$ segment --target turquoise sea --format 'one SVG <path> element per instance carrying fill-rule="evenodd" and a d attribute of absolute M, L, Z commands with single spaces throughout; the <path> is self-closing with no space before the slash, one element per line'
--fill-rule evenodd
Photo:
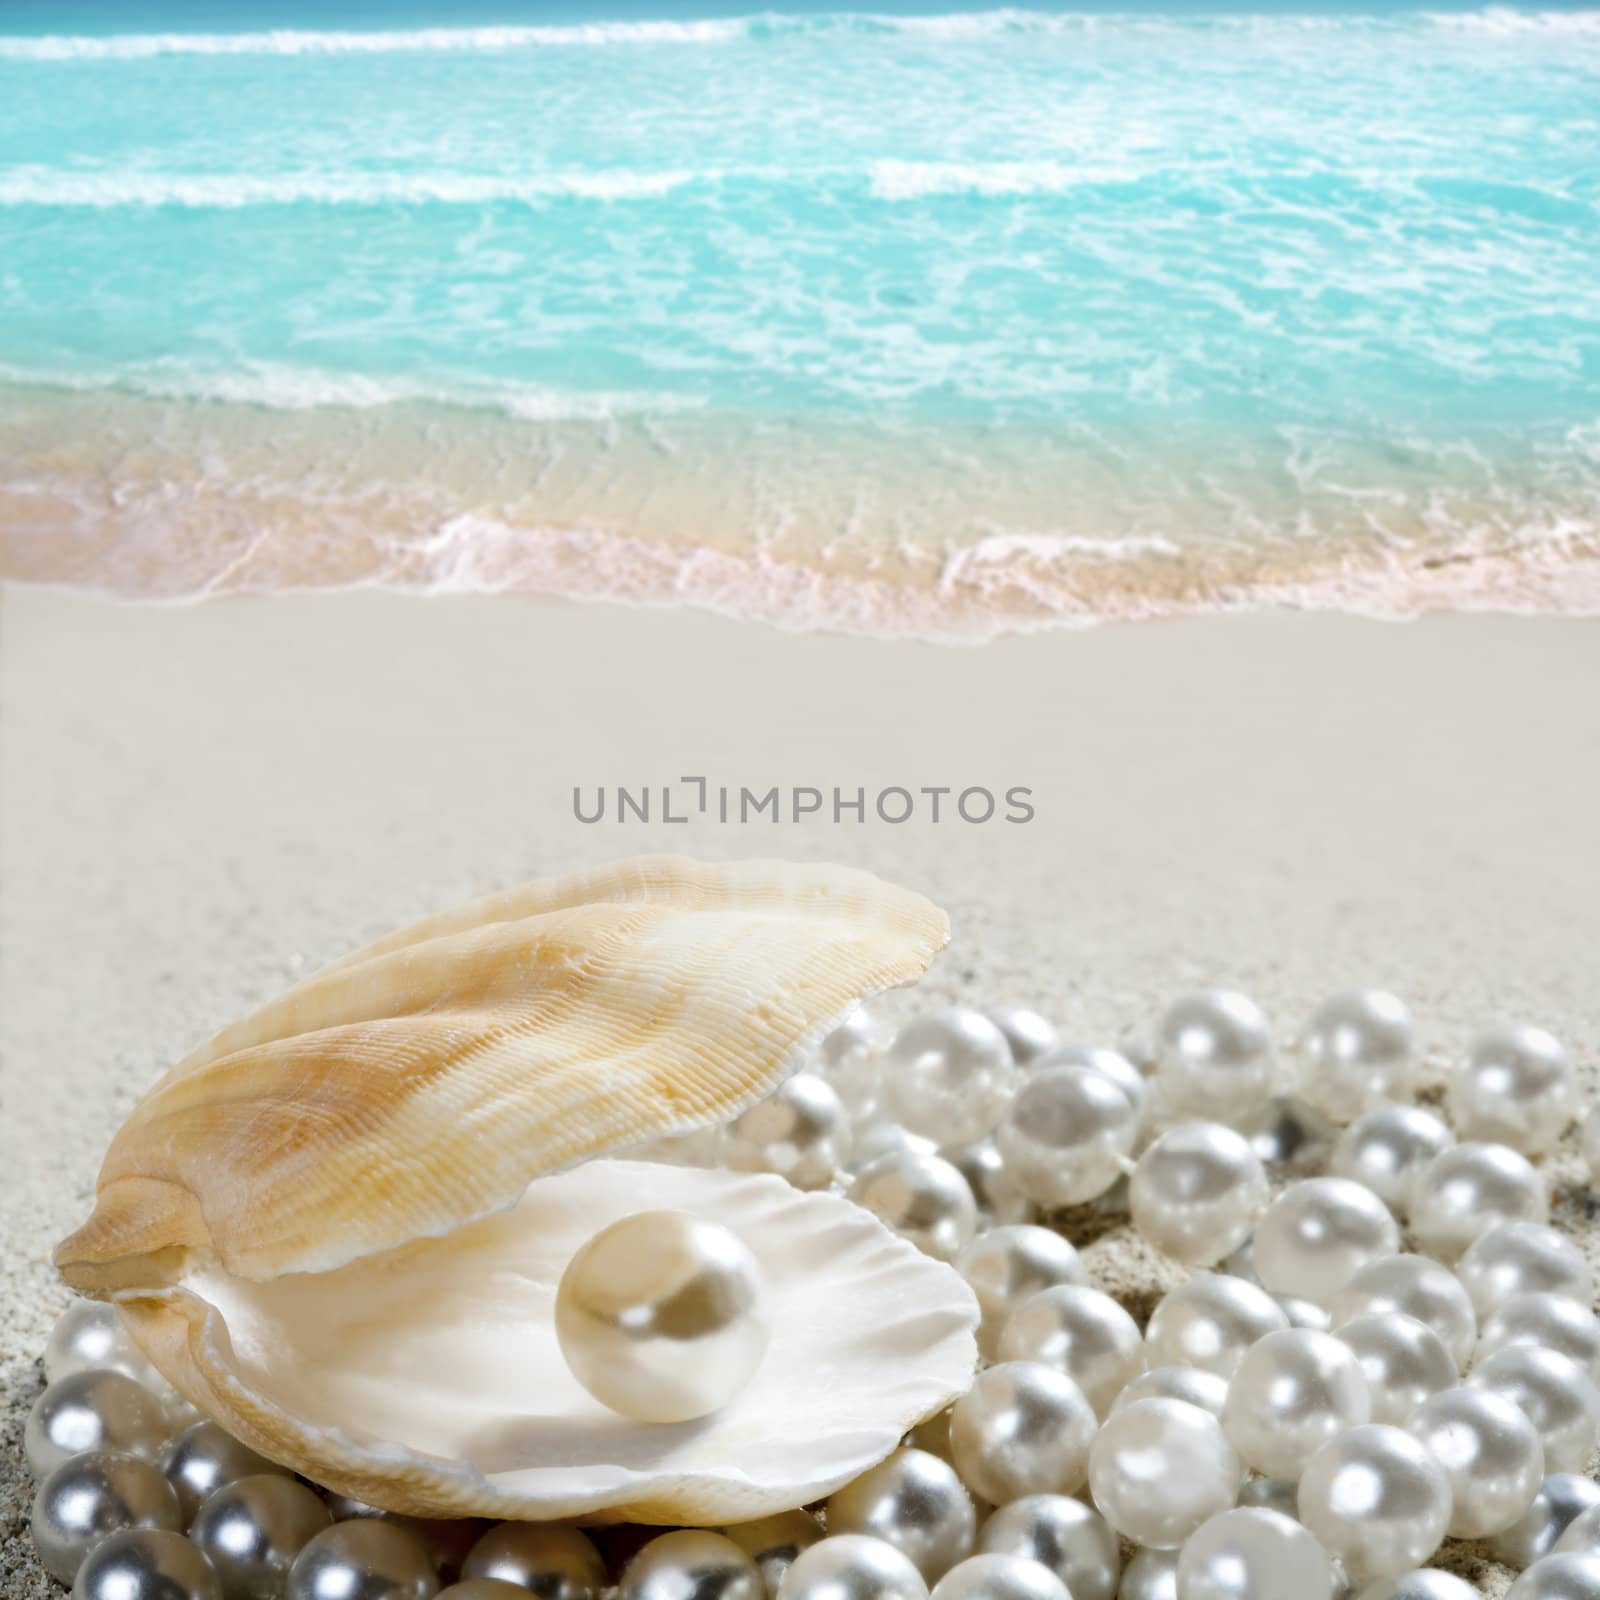
<path fill-rule="evenodd" d="M 968 637 L 1062 621 L 1275 603 L 1342 605 L 1398 615 L 1438 606 L 1600 610 L 1600 10 L 1248 9 L 742 11 L 397 4 L 12 4 L 0 8 L 0 572 L 150 596 L 349 583 L 530 591 L 703 605 L 787 624 Z"/>

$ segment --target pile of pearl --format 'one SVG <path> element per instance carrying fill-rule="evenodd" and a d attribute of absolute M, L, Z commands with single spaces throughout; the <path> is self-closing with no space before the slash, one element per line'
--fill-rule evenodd
<path fill-rule="evenodd" d="M 1220 989 L 1182 997 L 1158 1018 L 1150 1049 L 1069 1043 L 1036 1011 L 951 1007 L 894 1032 L 860 1010 L 822 1041 L 807 1068 L 722 1131 L 661 1143 L 648 1156 L 778 1174 L 801 1189 L 835 1188 L 968 1280 L 980 1308 L 980 1368 L 969 1391 L 878 1465 L 816 1505 L 732 1527 L 675 1529 L 430 1521 L 387 1513 L 307 1484 L 195 1413 L 135 1350 L 111 1307 L 76 1301 L 52 1332 L 24 1447 L 38 1485 L 31 1532 L 43 1565 L 78 1600 L 792 1600 L 1474 1600 L 1474 1585 L 1430 1563 L 1480 1558 L 1519 1570 L 1510 1600 L 1600 1599 L 1600 1340 L 1593 1273 L 1576 1245 L 1550 1226 L 1549 1163 L 1580 1113 L 1575 1065 L 1551 1033 L 1523 1024 L 1484 1031 L 1449 1074 L 1441 1111 L 1414 1102 L 1421 1073 L 1410 1012 L 1386 991 L 1352 990 L 1319 1006 L 1293 1049 L 1278 1048 L 1264 1012 L 1244 995 Z M 760 1266 L 726 1230 L 672 1222 L 685 1272 L 715 1272 L 723 1307 L 696 1351 L 617 1346 L 609 1307 L 629 1259 L 658 1258 L 669 1213 L 591 1240 L 564 1280 L 561 1343 L 576 1374 L 604 1402 L 646 1421 L 700 1416 L 726 1402 L 758 1366 L 766 1340 Z M 1161 1261 L 1166 1292 L 1140 1321 L 1095 1276 L 1083 1238 L 1122 1223 Z M 1593 1108 L 1575 1143 L 1600 1183 L 1600 1107 Z"/>

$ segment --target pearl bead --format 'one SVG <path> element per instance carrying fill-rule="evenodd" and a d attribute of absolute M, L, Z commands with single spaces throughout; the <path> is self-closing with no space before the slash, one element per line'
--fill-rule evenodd
<path fill-rule="evenodd" d="M 1464 1138 L 1504 1144 L 1529 1155 L 1543 1153 L 1555 1144 L 1572 1120 L 1576 1104 L 1574 1069 L 1566 1051 L 1551 1034 L 1537 1027 L 1514 1026 L 1495 1029 L 1476 1040 L 1466 1061 L 1452 1073 L 1447 1089 L 1447 1105 L 1452 1122 Z"/>
<path fill-rule="evenodd" d="M 897 1548 L 877 1538 L 851 1534 L 833 1534 L 800 1554 L 788 1570 L 779 1589 L 779 1600 L 928 1600 L 928 1587 L 915 1566 Z"/>
<path fill-rule="evenodd" d="M 877 1216 L 884 1224 L 934 1258 L 953 1263 L 975 1235 L 977 1226 L 976 1202 L 964 1178 L 950 1163 L 935 1155 L 895 1154 L 883 1156 L 858 1173 L 849 1191 L 849 1198 Z"/>
<path fill-rule="evenodd" d="M 1118 1600 L 1178 1600 L 1177 1571 L 1179 1552 L 1174 1550 L 1139 1549 L 1128 1562 L 1118 1594 Z"/>
<path fill-rule="evenodd" d="M 329 1510 L 317 1495 L 294 1479 L 276 1475 L 256 1475 L 222 1485 L 203 1502 L 189 1533 L 216 1568 L 227 1600 L 253 1600 L 282 1595 L 292 1563 L 312 1537 L 332 1525 Z"/>
<path fill-rule="evenodd" d="M 1451 1512 L 1451 1490 L 1445 1471 L 1418 1440 L 1400 1428 L 1373 1424 L 1349 1429 L 1320 1448 L 1307 1463 L 1297 1491 L 1300 1520 L 1329 1553 L 1341 1560 L 1352 1580 L 1397 1576 L 1426 1562 L 1443 1540 Z"/>
<path fill-rule="evenodd" d="M 1527 1512 L 1507 1530 L 1493 1539 L 1489 1547 L 1495 1558 L 1510 1567 L 1521 1570 L 1549 1553 L 1577 1519 L 1600 1506 L 1600 1485 L 1582 1473 L 1547 1473 Z"/>
<path fill-rule="evenodd" d="M 287 1468 L 277 1466 L 209 1420 L 191 1425 L 166 1445 L 160 1456 L 160 1467 L 177 1494 L 186 1526 L 191 1522 L 204 1499 L 219 1486 L 246 1476 L 276 1473 L 290 1475 Z"/>
<path fill-rule="evenodd" d="M 785 1574 L 800 1554 L 822 1540 L 823 1530 L 814 1517 L 800 1509 L 776 1514 L 725 1528 L 725 1534 L 754 1561 L 761 1575 L 769 1600 L 774 1600 Z"/>
<path fill-rule="evenodd" d="M 1479 1539 L 1504 1532 L 1526 1513 L 1544 1478 L 1544 1450 L 1536 1429 L 1516 1405 L 1491 1391 L 1464 1386 L 1427 1398 L 1405 1424 L 1443 1467 L 1451 1483 L 1453 1506 L 1448 1532 L 1456 1538 Z"/>
<path fill-rule="evenodd" d="M 951 1465 L 926 1452 L 903 1448 L 834 1494 L 827 1502 L 826 1523 L 830 1533 L 861 1533 L 886 1541 L 904 1554 L 928 1582 L 934 1582 L 973 1549 L 976 1515 L 971 1498 Z"/>
<path fill-rule="evenodd" d="M 437 1600 L 526 1600 L 525 1591 L 520 1590 L 517 1585 L 498 1579 L 477 1578 L 461 1580 L 440 1591 Z"/>
<path fill-rule="evenodd" d="M 1579 1249 L 1552 1228 L 1536 1223 L 1518 1222 L 1501 1224 L 1479 1236 L 1462 1255 L 1455 1269 L 1480 1318 L 1486 1321 L 1495 1308 L 1523 1294 L 1535 1292 L 1559 1293 L 1589 1307 L 1595 1296 L 1595 1279 Z"/>
<path fill-rule="evenodd" d="M 1374 1193 L 1343 1178 L 1306 1179 L 1290 1186 L 1268 1206 L 1257 1225 L 1254 1238 L 1254 1265 L 1264 1287 L 1273 1293 L 1328 1305 L 1362 1265 L 1379 1257 L 1399 1252 L 1399 1230 L 1392 1215 Z"/>
<path fill-rule="evenodd" d="M 1243 1476 L 1242 1464 L 1215 1417 L 1180 1400 L 1150 1399 L 1133 1404 L 1104 1422 L 1090 1455 L 1090 1486 L 1095 1503 L 1112 1527 L 1136 1544 L 1176 1550 L 1204 1521 L 1235 1504 Z"/>
<path fill-rule="evenodd" d="M 1228 1438 L 1248 1466 L 1272 1479 L 1297 1480 L 1311 1456 L 1332 1438 L 1371 1419 L 1371 1403 L 1367 1381 L 1353 1352 L 1331 1335 L 1314 1330 L 1292 1329 L 1268 1334 L 1246 1352 L 1230 1384 L 1221 1419 Z"/>
<path fill-rule="evenodd" d="M 978 1375 L 971 1389 L 954 1404 L 950 1433 L 953 1462 L 965 1485 L 982 1499 L 997 1505 L 1034 1493 L 1071 1494 L 1086 1480 L 1089 1450 L 1097 1430 L 1097 1416 L 1077 1384 L 1056 1370 L 1035 1362 L 1015 1361 L 992 1366 Z"/>
<path fill-rule="evenodd" d="M 886 1032 L 864 1006 L 856 1005 L 820 1042 L 811 1069 L 828 1081 L 844 1104 L 857 1118 L 869 1116 L 879 1100 L 881 1056 L 887 1042 Z"/>
<path fill-rule="evenodd" d="M 1426 1399 L 1458 1385 L 1460 1373 L 1453 1356 L 1435 1331 L 1413 1317 L 1379 1312 L 1357 1317 L 1336 1328 L 1335 1336 L 1354 1353 L 1367 1380 L 1374 1422 L 1401 1426 Z"/>
<path fill-rule="evenodd" d="M 1411 1088 L 1414 1029 L 1410 1011 L 1398 997 L 1376 988 L 1339 993 L 1324 1003 L 1312 1017 L 1301 1042 L 1305 1094 L 1337 1121 L 1347 1123 L 1382 1103 L 1406 1098 Z"/>
<path fill-rule="evenodd" d="M 192 1542 L 175 1531 L 136 1529 L 114 1534 L 99 1544 L 80 1565 L 72 1589 L 73 1600 L 221 1600 L 221 1587 L 212 1564 Z"/>
<path fill-rule="evenodd" d="M 1544 1178 L 1521 1154 L 1501 1144 L 1463 1143 L 1443 1151 L 1420 1170 L 1412 1190 L 1410 1229 L 1426 1254 L 1453 1263 L 1479 1236 L 1506 1222 L 1546 1223 L 1548 1219 L 1548 1199 Z"/>
<path fill-rule="evenodd" d="M 30 1410 L 24 1430 L 25 1457 L 35 1478 L 41 1478 L 73 1456 L 90 1451 L 110 1451 L 154 1459 L 166 1437 L 165 1420 L 160 1406 L 141 1385 L 117 1371 L 89 1369 L 70 1374 L 47 1387 Z"/>
<path fill-rule="evenodd" d="M 63 1378 L 92 1369 L 112 1369 L 151 1389 L 160 1376 L 127 1334 L 113 1304 L 82 1299 L 72 1301 L 53 1326 L 44 1354 L 44 1366 L 47 1382 L 53 1384 Z"/>
<path fill-rule="evenodd" d="M 1600 1592 L 1600 1555 L 1585 1553 L 1551 1554 L 1526 1571 L 1508 1591 L 1506 1600 L 1593 1600 Z"/>
<path fill-rule="evenodd" d="M 942 1144 L 970 1141 L 990 1132 L 999 1120 L 1020 1077 L 1004 1034 L 981 1013 L 958 1006 L 914 1021 L 901 1030 L 887 1052 L 883 1078 L 883 1103 L 909 1128 Z"/>
<path fill-rule="evenodd" d="M 956 1266 L 976 1295 L 982 1316 L 979 1338 L 980 1353 L 991 1360 L 1005 1324 L 1016 1308 L 1041 1289 L 1064 1284 L 1083 1284 L 1086 1275 L 1075 1247 L 1057 1233 L 1038 1226 L 1022 1224 L 987 1229 L 969 1244 L 957 1259 Z"/>
<path fill-rule="evenodd" d="M 1125 1093 L 1137 1112 L 1142 1112 L 1149 1091 L 1145 1076 L 1121 1051 L 1104 1047 L 1072 1044 L 1059 1046 L 1033 1063 L 1034 1071 L 1041 1071 L 1066 1066 L 1087 1067 L 1112 1080 Z"/>
<path fill-rule="evenodd" d="M 1248 1508 L 1225 1511 L 1209 1519 L 1184 1543 L 1178 1559 L 1177 1582 L 1179 1600 L 1315 1600 L 1331 1600 L 1335 1583 L 1333 1567 L 1324 1549 L 1297 1521 L 1272 1510 Z"/>
<path fill-rule="evenodd" d="M 684 1529 L 655 1537 L 640 1550 L 625 1567 L 618 1588 L 618 1600 L 763 1600 L 765 1590 L 759 1570 L 746 1552 L 725 1536 L 704 1529 Z"/>
<path fill-rule="evenodd" d="M 1222 1376 L 1192 1366 L 1168 1365 L 1153 1368 L 1136 1377 L 1121 1390 L 1112 1407 L 1113 1414 L 1140 1400 L 1151 1398 L 1166 1398 L 1186 1401 L 1220 1418 L 1229 1392 L 1229 1381 Z"/>
<path fill-rule="evenodd" d="M 1308 1301 L 1281 1296 L 1276 1298 L 1276 1302 L 1284 1312 L 1290 1327 L 1311 1329 L 1324 1332 L 1329 1331 L 1332 1325 L 1332 1318 L 1327 1310 Z"/>
<path fill-rule="evenodd" d="M 1514 1345 L 1530 1344 L 1561 1353 L 1578 1363 L 1594 1381 L 1600 1382 L 1600 1320 L 1587 1307 L 1563 1295 L 1537 1291 L 1517 1296 L 1494 1310 L 1486 1320 L 1477 1347 L 1477 1358 L 1480 1362 L 1501 1349 Z"/>
<path fill-rule="evenodd" d="M 1005 1038 L 1015 1063 L 1020 1066 L 1028 1066 L 1055 1049 L 1059 1041 L 1059 1035 L 1054 1025 L 1036 1011 L 1019 1007 L 998 1007 L 987 1010 L 985 1015 L 999 1030 Z"/>
<path fill-rule="evenodd" d="M 1360 1268 L 1334 1299 L 1331 1309 L 1333 1325 L 1336 1329 L 1360 1316 L 1381 1313 L 1410 1317 L 1428 1326 L 1443 1340 L 1460 1372 L 1465 1370 L 1472 1357 L 1477 1335 L 1477 1318 L 1465 1288 L 1450 1270 L 1429 1258 L 1408 1254 L 1381 1257 Z"/>
<path fill-rule="evenodd" d="M 578 1250 L 563 1273 L 556 1296 L 555 1325 L 562 1353 L 575 1378 L 605 1407 L 639 1421 L 670 1423 L 698 1419 L 723 1407 L 744 1387 L 761 1363 L 770 1333 L 762 1275 L 753 1255 L 736 1234 L 718 1224 L 679 1212 L 653 1211 L 625 1217 L 600 1231 Z"/>
<path fill-rule="evenodd" d="M 883 1118 L 873 1118 L 857 1123 L 854 1131 L 849 1171 L 859 1173 L 886 1156 L 937 1155 L 940 1150 L 933 1141 L 912 1133 L 897 1123 Z"/>
<path fill-rule="evenodd" d="M 736 1118 L 725 1131 L 722 1148 L 723 1163 L 734 1170 L 777 1173 L 801 1190 L 825 1189 L 848 1160 L 853 1135 L 848 1115 L 836 1091 L 820 1076 L 801 1071 L 788 1078 L 771 1095 Z"/>
<path fill-rule="evenodd" d="M 961 1173 L 969 1185 L 981 1219 L 993 1224 L 1011 1225 L 1029 1222 L 1037 1212 L 1034 1203 L 1023 1194 L 991 1135 L 964 1145 L 949 1147 L 937 1152 Z"/>
<path fill-rule="evenodd" d="M 424 1518 L 393 1513 L 336 1493 L 327 1493 L 325 1499 L 336 1523 L 361 1518 L 383 1520 L 404 1528 L 421 1540 L 441 1581 L 458 1576 L 468 1555 L 484 1534 L 486 1525 L 481 1519 L 451 1518 Z"/>
<path fill-rule="evenodd" d="M 33 1501 L 31 1527 L 33 1541 L 44 1568 L 61 1583 L 71 1585 L 83 1560 L 107 1537 L 131 1528 L 179 1532 L 182 1518 L 175 1492 L 152 1462 L 128 1455 L 96 1450 L 71 1457 L 53 1469 L 42 1482 Z"/>
<path fill-rule="evenodd" d="M 1105 1416 L 1118 1393 L 1143 1365 L 1142 1339 L 1136 1323 L 1119 1304 L 1098 1290 L 1074 1285 L 1064 1285 L 1041 1291 L 1022 1304 L 1007 1322 L 997 1349 L 1002 1361 L 1039 1361 L 1065 1374 L 1079 1386 L 1099 1417 Z"/>
<path fill-rule="evenodd" d="M 1407 1216 L 1417 1175 L 1434 1156 L 1456 1144 L 1455 1134 L 1438 1116 L 1420 1106 L 1384 1106 L 1369 1112 L 1345 1129 L 1331 1153 L 1330 1174 L 1354 1181 L 1372 1190 L 1398 1216 Z"/>
<path fill-rule="evenodd" d="M 547 1600 L 595 1600 L 608 1585 L 606 1568 L 590 1539 L 579 1530 L 558 1524 L 503 1523 L 486 1531 L 472 1547 L 462 1565 L 462 1578 L 504 1580 Z"/>
<path fill-rule="evenodd" d="M 1232 1118 L 1233 1126 L 1246 1138 L 1255 1154 L 1268 1167 L 1289 1176 L 1310 1176 L 1324 1172 L 1340 1131 L 1326 1115 L 1304 1101 L 1292 1097 L 1276 1096 Z"/>
<path fill-rule="evenodd" d="M 440 1585 L 424 1544 L 416 1535 L 396 1523 L 375 1519 L 359 1519 L 336 1524 L 309 1539 L 291 1565 L 286 1588 L 287 1600 L 433 1600 Z"/>
<path fill-rule="evenodd" d="M 1109 1077 L 1089 1067 L 1064 1066 L 1038 1070 L 1024 1081 L 995 1130 L 996 1143 L 1023 1194 L 1041 1205 L 1052 1207 L 1080 1204 L 1106 1191 L 1121 1173 L 1120 1161 L 1132 1150 L 1139 1114 L 1126 1093 Z"/>
<path fill-rule="evenodd" d="M 934 1587 L 933 1594 L 939 1600 L 1073 1600 L 1058 1577 L 1035 1561 L 997 1553 L 973 1555 L 957 1564 Z"/>
<path fill-rule="evenodd" d="M 1129 1183 L 1130 1216 L 1139 1234 L 1162 1253 L 1190 1265 L 1212 1265 L 1243 1245 L 1268 1201 L 1269 1187 L 1264 1165 L 1243 1136 L 1218 1123 L 1189 1123 L 1163 1133 L 1140 1156 Z"/>
<path fill-rule="evenodd" d="M 1566 1356 L 1530 1345 L 1511 1345 L 1478 1363 L 1467 1382 L 1500 1394 L 1521 1407 L 1542 1437 L 1547 1467 L 1554 1471 L 1583 1471 L 1600 1437 L 1600 1392 L 1584 1370 Z"/>
<path fill-rule="evenodd" d="M 1145 1335 L 1145 1358 L 1150 1365 L 1190 1365 L 1226 1378 L 1231 1377 L 1247 1350 L 1262 1337 L 1287 1327 L 1287 1316 L 1266 1291 L 1239 1278 L 1217 1273 L 1198 1274 L 1165 1295 L 1151 1315 Z"/>
<path fill-rule="evenodd" d="M 1398 1577 L 1380 1580 L 1365 1586 L 1351 1600 L 1482 1600 L 1479 1591 L 1460 1577 L 1435 1569 L 1417 1569 Z"/>
<path fill-rule="evenodd" d="M 1579 1514 L 1564 1531 L 1554 1545 L 1552 1553 L 1600 1553 L 1600 1507 L 1595 1507 Z"/>
<path fill-rule="evenodd" d="M 1157 1024 L 1157 1076 L 1168 1105 L 1182 1115 L 1225 1118 L 1249 1108 L 1269 1096 L 1275 1074 L 1267 1019 L 1255 1003 L 1243 995 L 1223 990 L 1211 990 L 1181 998 L 1170 1006 Z"/>
<path fill-rule="evenodd" d="M 1073 1600 L 1114 1600 L 1122 1564 L 1119 1539 L 1102 1516 L 1078 1499 L 1057 1495 L 1030 1495 L 1013 1501 L 992 1513 L 981 1530 L 977 1546 L 982 1552 L 1006 1554 L 1039 1562 L 1054 1573 L 1066 1587 Z"/>

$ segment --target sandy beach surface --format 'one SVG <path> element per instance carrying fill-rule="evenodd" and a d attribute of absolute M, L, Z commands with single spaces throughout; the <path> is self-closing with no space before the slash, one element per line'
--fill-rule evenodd
<path fill-rule="evenodd" d="M 135 1098 L 187 1046 L 323 961 L 415 915 L 522 878 L 647 849 L 825 858 L 866 865 L 924 890 L 950 909 L 956 938 L 924 988 L 928 1001 L 1029 1002 L 1087 1041 L 1119 1038 L 1184 989 L 1222 981 L 1258 996 L 1286 1038 L 1320 998 L 1351 983 L 1383 983 L 1412 1001 L 1435 1077 L 1474 1029 L 1504 1016 L 1545 1022 L 1569 1042 L 1594 1086 L 1600 1043 L 1594 964 L 1600 887 L 1600 622 L 1443 616 L 1401 626 L 1320 614 L 1209 618 L 1004 640 L 979 650 L 783 634 L 696 614 L 361 593 L 141 609 L 40 589 L 10 588 L 0 609 L 0 1221 L 5 1291 L 0 1297 L 0 1594 L 54 1594 L 29 1549 L 21 1422 L 42 1381 L 37 1357 L 66 1295 L 47 1264 L 51 1244 L 84 1217 L 104 1144 Z M 803 821 L 579 823 L 573 787 L 678 785 L 686 775 L 747 788 L 1029 787 L 1031 823 L 906 822 Z M 1097 1280 L 1146 1304 L 1171 1273 L 1117 1228 L 1090 1251 Z M 1558 1221 L 1600 1252 L 1571 1139 L 1549 1163 Z M 1446 1559 L 1497 1595 L 1506 1576 L 1454 1545 Z"/>

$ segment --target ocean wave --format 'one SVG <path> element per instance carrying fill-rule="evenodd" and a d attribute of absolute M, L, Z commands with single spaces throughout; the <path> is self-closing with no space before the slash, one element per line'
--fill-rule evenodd
<path fill-rule="evenodd" d="M 1432 26 L 1455 32 L 1495 37 L 1518 36 L 1548 36 L 1565 39 L 1586 37 L 1600 40 L 1600 9 L 1561 11 L 1534 11 L 1496 5 L 1475 11 L 1424 13 L 1425 20 Z"/>
<path fill-rule="evenodd" d="M 1070 164 L 1047 160 L 982 162 L 913 161 L 882 159 L 873 164 L 869 185 L 874 199 L 894 201 L 966 194 L 992 197 L 1058 194 L 1093 184 L 1132 182 L 1143 176 L 1136 168 L 1083 164 Z"/>

